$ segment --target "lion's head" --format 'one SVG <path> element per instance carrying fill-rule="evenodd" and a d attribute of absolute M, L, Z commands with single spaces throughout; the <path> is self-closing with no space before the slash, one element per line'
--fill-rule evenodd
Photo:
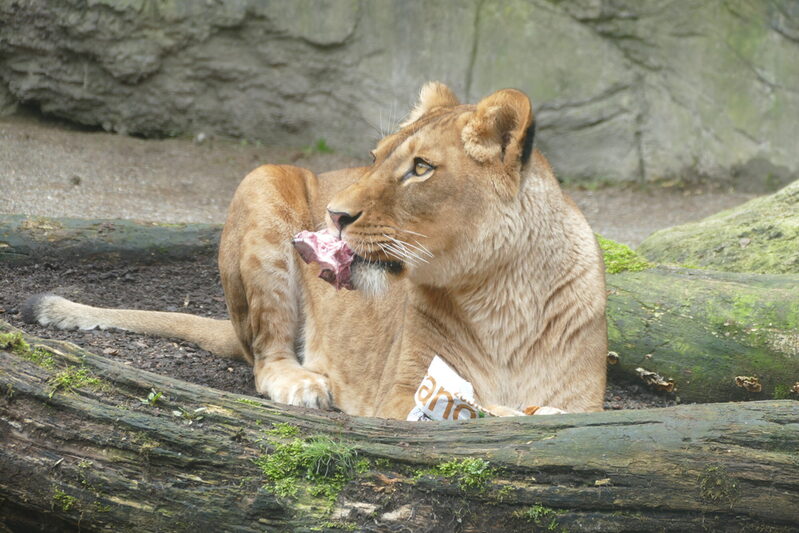
<path fill-rule="evenodd" d="M 357 182 L 335 196 L 327 205 L 330 230 L 337 231 L 359 257 L 352 279 L 357 288 L 380 285 L 389 273 L 406 275 L 416 283 L 444 286 L 477 272 L 481 263 L 502 255 L 514 232 L 514 215 L 518 210 L 518 193 L 523 182 L 523 169 L 531 154 L 533 137 L 533 114 L 529 99 L 520 91 L 509 89 L 496 92 L 474 105 L 461 105 L 448 86 L 432 81 L 422 88 L 419 101 L 399 130 L 381 140 L 372 153 L 374 162 Z"/>

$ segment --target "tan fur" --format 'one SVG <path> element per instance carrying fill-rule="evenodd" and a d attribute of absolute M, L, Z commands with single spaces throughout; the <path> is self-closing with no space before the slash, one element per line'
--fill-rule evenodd
<path fill-rule="evenodd" d="M 420 91 L 419 100 L 417 104 L 411 111 L 408 116 L 398 127 L 403 128 L 411 124 L 427 113 L 438 107 L 451 107 L 459 104 L 458 99 L 449 87 L 439 82 L 432 81 L 425 84 Z"/>
<path fill-rule="evenodd" d="M 525 132 L 533 119 L 529 99 L 517 90 L 498 91 L 475 106 L 459 105 L 447 87 L 437 84 L 424 86 L 419 104 L 406 125 L 377 144 L 374 165 L 317 175 L 291 166 L 261 166 L 244 179 L 232 201 L 220 244 L 219 265 L 233 329 L 240 342 L 240 355 L 253 364 L 257 390 L 283 403 L 325 407 L 331 402 L 349 414 L 404 419 L 413 406 L 413 395 L 436 353 L 474 385 L 478 402 L 504 414 L 517 414 L 531 406 L 554 406 L 571 412 L 601 410 L 605 383 L 606 335 L 604 269 L 594 236 L 577 207 L 564 196 L 544 156 L 535 150 L 524 168 L 520 160 Z M 403 273 L 395 275 L 360 264 L 361 278 L 388 276 L 385 293 L 371 298 L 360 291 L 338 291 L 317 277 L 319 267 L 303 264 L 289 244 L 293 234 L 330 223 L 327 210 L 361 215 L 341 235 L 358 254 L 370 260 L 404 260 Z M 229 338 L 230 325 L 206 324 L 202 335 L 183 335 L 160 315 L 160 335 Z M 418 156 L 436 167 L 428 174 L 403 180 Z M 137 330 L 116 315 L 111 326 Z M 103 322 L 94 309 L 93 314 L 92 324 Z"/>

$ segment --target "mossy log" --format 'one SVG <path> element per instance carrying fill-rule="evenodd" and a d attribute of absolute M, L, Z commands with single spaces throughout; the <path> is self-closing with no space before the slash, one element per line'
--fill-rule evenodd
<path fill-rule="evenodd" d="M 89 260 L 96 257 L 125 260 L 144 264 L 190 258 L 200 254 L 215 253 L 222 225 L 214 224 L 161 224 L 118 219 L 94 219 L 56 218 L 22 215 L 0 215 L 0 260 L 19 263 L 54 259 L 69 260 Z"/>
<path fill-rule="evenodd" d="M 631 380 L 639 379 L 639 368 L 659 374 L 665 381 L 671 380 L 683 402 L 706 402 L 751 399 L 799 398 L 794 390 L 799 378 L 799 276 L 742 274 L 660 267 L 640 272 L 629 272 L 608 276 L 608 328 L 610 349 L 619 354 L 619 362 L 608 369 L 612 377 Z M 738 377 L 756 379 L 740 386 L 735 383 Z"/>
<path fill-rule="evenodd" d="M 482 420 L 465 423 L 412 423 L 350 417 L 342 414 L 295 408 L 189 384 L 126 366 L 63 342 L 28 338 L 27 343 L 7 343 L 0 353 L 0 525 L 8 530 L 218 531 L 329 530 L 496 531 L 544 530 L 555 531 L 794 531 L 799 519 L 799 419 L 796 401 L 775 401 L 682 406 L 667 409 Z M 357 466 L 337 478 L 336 491 L 321 493 L 300 475 L 295 496 L 278 496 L 276 470 L 290 477 L 291 471 L 269 462 L 288 449 L 287 443 L 307 442 L 322 434 L 357 454 Z M 317 464 L 312 483 L 324 483 Z"/>

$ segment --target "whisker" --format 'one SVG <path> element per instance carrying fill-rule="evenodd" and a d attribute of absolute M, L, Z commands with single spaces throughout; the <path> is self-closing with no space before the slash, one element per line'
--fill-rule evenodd
<path fill-rule="evenodd" d="M 377 244 L 386 256 L 390 258 L 394 258 L 404 263 L 409 264 L 413 266 L 417 266 L 416 262 L 411 258 L 408 257 L 404 254 L 398 249 L 389 243 L 383 242 L 382 243 L 378 242 Z"/>
<path fill-rule="evenodd" d="M 422 262 L 427 263 L 427 260 L 421 256 L 414 246 L 404 241 L 396 240 L 407 252 L 417 258 Z"/>
<path fill-rule="evenodd" d="M 373 239 L 370 235 L 369 240 L 369 246 L 374 246 L 375 244 L 374 237 Z M 372 261 L 371 259 L 367 257 L 366 260 L 366 264 L 370 266 L 372 266 Z M 363 257 L 362 253 L 361 255 L 360 253 L 361 257 Z M 378 244 L 378 248 L 380 245 L 381 244 Z"/>
<path fill-rule="evenodd" d="M 393 256 L 401 261 L 411 264 L 413 266 L 417 266 L 417 258 L 408 254 L 404 251 L 395 245 L 383 242 L 382 245 L 386 250 L 390 251 L 392 256 Z"/>
<path fill-rule="evenodd" d="M 416 240 L 416 244 L 413 244 L 406 241 L 402 241 L 397 239 L 391 239 L 395 240 L 412 249 L 422 253 L 432 258 L 433 254 L 425 247 L 417 242 Z"/>
<path fill-rule="evenodd" d="M 379 243 L 380 248 L 386 252 L 387 254 L 396 258 L 401 259 L 404 257 L 402 251 L 393 245 L 385 242 L 381 242 L 383 243 Z"/>
<path fill-rule="evenodd" d="M 428 238 L 428 236 L 421 233 L 415 232 L 410 230 L 394 227 L 391 228 L 397 231 L 407 233 L 413 235 L 420 236 L 418 237 Z"/>
<path fill-rule="evenodd" d="M 371 129 L 374 130 L 375 134 L 376 134 L 375 139 L 378 140 L 382 138 L 383 137 L 382 132 L 382 127 L 378 127 L 378 125 L 368 118 L 364 117 L 364 120 Z"/>
<path fill-rule="evenodd" d="M 411 263 L 415 266 L 418 266 L 419 262 L 426 262 L 418 256 L 400 248 L 402 254 L 404 258 L 404 261 Z"/>
<path fill-rule="evenodd" d="M 396 103 L 392 103 L 390 114 L 390 128 L 391 126 L 390 132 L 394 132 L 397 131 L 400 122 L 402 117 L 399 116 L 399 110 L 396 105 Z"/>
<path fill-rule="evenodd" d="M 426 263 L 429 262 L 411 249 L 415 247 L 410 244 L 387 235 L 383 235 L 397 245 L 407 256 L 412 257 L 416 260 Z"/>
<path fill-rule="evenodd" d="M 426 254 L 431 258 L 433 258 L 434 254 L 425 246 L 420 243 L 416 240 L 415 239 L 415 244 Z"/>
<path fill-rule="evenodd" d="M 388 253 L 385 249 L 382 243 L 378 242 L 375 242 L 376 246 L 387 256 L 388 256 L 392 255 Z M 370 259 L 370 263 L 371 265 L 371 261 Z"/>

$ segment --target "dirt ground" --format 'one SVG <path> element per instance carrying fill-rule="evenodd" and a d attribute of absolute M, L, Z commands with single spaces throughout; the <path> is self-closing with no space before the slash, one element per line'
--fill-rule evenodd
<path fill-rule="evenodd" d="M 29 114 L 0 118 L 0 214 L 24 214 L 92 218 L 122 218 L 166 222 L 223 222 L 228 202 L 241 178 L 251 169 L 266 162 L 302 165 L 316 172 L 360 164 L 364 161 L 315 147 L 297 148 L 264 147 L 257 144 L 215 138 L 147 140 L 87 130 Z M 87 349 L 142 368 L 226 390 L 256 395 L 248 365 L 216 357 L 190 344 L 116 331 L 65 332 L 22 324 L 18 309 L 26 297 L 39 292 L 53 292 L 91 305 L 181 311 L 216 317 L 225 317 L 224 300 L 214 259 L 200 257 L 196 262 L 133 267 L 101 262 L 77 265 L 48 263 L 23 266 L 0 265 L 0 318 L 37 335 L 70 340 Z M 571 186 L 568 190 L 599 234 L 634 246 L 654 230 L 703 217 L 750 199 L 753 195 L 723 189 L 617 188 L 583 189 Z M 610 383 L 605 403 L 608 409 L 655 407 L 673 404 L 675 398 L 654 394 L 639 385 Z M 336 150 L 335 139 L 326 142 Z"/>
<path fill-rule="evenodd" d="M 146 266 L 129 266 L 106 262 L 89 262 L 81 264 L 45 263 L 17 266 L 0 263 L 0 318 L 36 336 L 68 340 L 94 353 L 101 354 L 140 368 L 216 388 L 242 394 L 256 395 L 250 366 L 243 362 L 217 357 L 189 343 L 167 339 L 160 339 L 117 330 L 65 331 L 23 323 L 19 310 L 24 299 L 41 292 L 50 292 L 90 305 L 185 312 L 216 318 L 226 318 L 226 310 L 218 272 L 214 258 L 200 258 L 196 261 Z M 676 403 L 673 396 L 654 393 L 636 384 L 609 383 L 604 406 L 608 409 L 663 407 Z"/>
<path fill-rule="evenodd" d="M 267 147 L 241 141 L 209 138 L 200 143 L 190 139 L 147 140 L 102 132 L 82 130 L 70 125 L 27 114 L 0 119 L 0 213 L 91 218 L 124 218 L 160 222 L 223 222 L 229 201 L 238 183 L 247 172 L 264 163 L 294 164 L 319 172 L 367 163 L 367 153 L 362 160 L 309 147 Z M 695 187 L 689 190 L 653 187 L 609 187 L 590 190 L 573 187 L 567 189 L 584 212 L 595 231 L 609 238 L 635 246 L 655 230 L 701 218 L 751 199 L 755 195 L 722 188 Z M 331 138 L 325 141 L 333 150 L 342 149 Z"/>

